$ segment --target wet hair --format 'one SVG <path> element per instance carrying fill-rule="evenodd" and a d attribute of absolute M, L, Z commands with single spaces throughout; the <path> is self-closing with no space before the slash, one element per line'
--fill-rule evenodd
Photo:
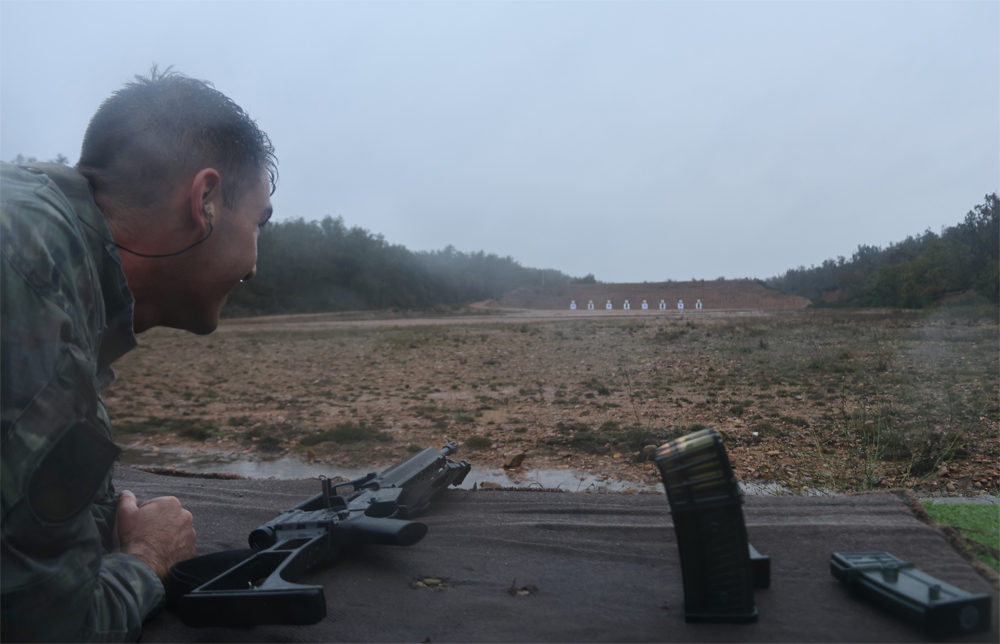
<path fill-rule="evenodd" d="M 159 72 L 155 64 L 147 76 L 138 75 L 104 101 L 91 120 L 84 137 L 78 169 L 100 191 L 119 208 L 133 214 L 166 205 L 181 181 L 208 167 L 216 169 L 221 176 L 223 206 L 233 209 L 248 191 L 257 185 L 266 171 L 273 192 L 277 179 L 277 161 L 271 141 L 243 109 L 208 82 L 190 78 L 169 68 Z"/>

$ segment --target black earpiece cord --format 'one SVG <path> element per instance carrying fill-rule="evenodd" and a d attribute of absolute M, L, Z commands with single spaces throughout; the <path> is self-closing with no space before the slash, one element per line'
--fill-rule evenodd
<path fill-rule="evenodd" d="M 208 223 L 210 228 L 209 232 L 204 238 L 177 252 L 165 254 L 145 254 L 136 252 L 114 242 L 113 240 L 105 238 L 95 227 L 78 215 L 77 215 L 81 222 L 83 223 L 96 233 L 100 238 L 109 243 L 113 244 L 119 249 L 134 255 L 145 258 L 162 258 L 176 256 L 181 254 L 200 244 L 209 238 L 214 230 L 211 220 Z"/>

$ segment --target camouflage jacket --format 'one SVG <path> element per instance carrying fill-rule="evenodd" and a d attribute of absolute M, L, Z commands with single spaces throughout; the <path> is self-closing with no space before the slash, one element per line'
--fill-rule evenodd
<path fill-rule="evenodd" d="M 120 450 L 114 443 L 110 422 L 100 391 L 115 378 L 109 364 L 137 345 L 132 329 L 133 301 L 109 227 L 91 195 L 89 182 L 69 167 L 53 164 L 18 166 L 2 164 L 0 175 L 0 457 L 0 638 L 4 641 L 137 641 L 143 620 L 161 607 L 165 590 L 151 569 L 135 558 L 115 552 L 116 495 L 110 478 Z"/>

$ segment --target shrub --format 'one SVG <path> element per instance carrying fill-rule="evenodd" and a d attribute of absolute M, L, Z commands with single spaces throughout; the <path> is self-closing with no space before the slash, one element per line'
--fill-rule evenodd
<path fill-rule="evenodd" d="M 573 435 L 570 441 L 571 446 L 581 450 L 589 454 L 606 454 L 608 451 L 606 438 L 590 430 L 577 432 Z"/>
<path fill-rule="evenodd" d="M 328 441 L 340 444 L 347 443 L 380 442 L 385 442 L 391 440 L 388 436 L 364 423 L 347 422 L 338 424 L 333 429 L 308 435 L 304 437 L 299 441 L 301 445 L 309 446 Z"/>
<path fill-rule="evenodd" d="M 788 435 L 787 431 L 779 427 L 775 427 L 771 422 L 763 422 L 758 424 L 754 427 L 754 431 L 756 431 L 760 437 L 784 437 Z"/>
<path fill-rule="evenodd" d="M 465 446 L 471 450 L 479 450 L 486 449 L 492 446 L 493 442 L 491 439 L 485 436 L 475 435 L 465 441 Z"/>
<path fill-rule="evenodd" d="M 211 431 L 204 427 L 195 424 L 191 424 L 182 428 L 177 432 L 179 436 L 194 440 L 203 441 L 211 436 Z"/>

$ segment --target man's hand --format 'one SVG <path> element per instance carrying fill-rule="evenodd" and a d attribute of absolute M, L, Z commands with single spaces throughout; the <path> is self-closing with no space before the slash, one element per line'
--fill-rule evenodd
<path fill-rule="evenodd" d="M 183 508 L 176 497 L 160 497 L 149 500 L 138 506 L 135 495 L 127 489 L 120 493 L 117 515 L 117 529 L 123 554 L 133 556 L 149 566 L 160 579 L 164 580 L 173 564 L 195 556 L 196 533 L 193 528 L 193 518 L 191 513 Z"/>

